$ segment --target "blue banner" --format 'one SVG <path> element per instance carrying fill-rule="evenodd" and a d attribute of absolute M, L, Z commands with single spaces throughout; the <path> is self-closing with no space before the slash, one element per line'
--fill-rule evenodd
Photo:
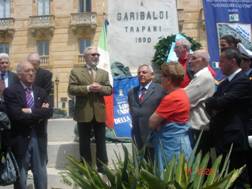
<path fill-rule="evenodd" d="M 222 36 L 227 35 L 232 35 L 236 38 L 239 38 L 246 48 L 251 48 L 251 34 L 252 12 L 252 0 L 203 0 L 204 11 L 205 15 L 206 29 L 207 34 L 208 46 L 209 53 L 211 58 L 212 66 L 213 67 L 218 70 L 219 54 L 219 40 Z M 221 79 L 221 74 L 218 72 L 217 79 Z"/>
<path fill-rule="evenodd" d="M 131 137 L 131 127 L 132 129 L 131 117 L 129 113 L 128 96 L 128 91 L 132 88 L 138 85 L 138 78 L 136 77 L 124 77 L 122 78 L 117 78 L 113 80 L 113 84 L 114 102 L 114 127 L 115 133 L 117 137 Z"/>

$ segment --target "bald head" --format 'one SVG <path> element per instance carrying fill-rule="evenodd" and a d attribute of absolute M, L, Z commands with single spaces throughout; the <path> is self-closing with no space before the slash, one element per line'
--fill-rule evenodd
<path fill-rule="evenodd" d="M 198 50 L 193 53 L 190 60 L 191 70 L 195 73 L 196 73 L 202 69 L 208 66 L 208 65 L 210 58 L 210 57 L 207 51 L 203 49 L 199 50 Z"/>
<path fill-rule="evenodd" d="M 36 70 L 39 69 L 40 63 L 40 55 L 37 53 L 30 53 L 27 57 L 27 62 L 28 60 L 31 64 L 32 62 L 32 64 Z"/>

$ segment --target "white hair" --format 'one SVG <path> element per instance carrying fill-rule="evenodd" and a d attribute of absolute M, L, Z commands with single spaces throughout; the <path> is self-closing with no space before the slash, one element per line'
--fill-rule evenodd
<path fill-rule="evenodd" d="M 0 59 L 4 58 L 9 59 L 9 55 L 6 53 L 0 53 Z"/>
<path fill-rule="evenodd" d="M 32 65 L 29 61 L 25 60 L 20 62 L 19 62 L 16 67 L 16 72 L 18 75 L 22 74 L 23 71 L 26 64 L 31 64 Z"/>
<path fill-rule="evenodd" d="M 192 54 L 198 54 L 196 55 L 204 59 L 205 60 L 207 60 L 205 61 L 209 63 L 210 59 L 209 53 L 205 50 L 203 49 L 199 49 L 201 50 L 197 50 Z"/>
<path fill-rule="evenodd" d="M 140 65 L 138 68 L 138 72 L 140 68 L 144 67 L 148 67 L 148 68 L 152 74 L 153 72 L 154 74 L 154 71 L 151 65 L 145 64 Z"/>
<path fill-rule="evenodd" d="M 191 50 L 191 44 L 188 40 L 183 38 L 184 39 L 180 39 L 175 42 L 178 43 L 181 45 L 185 46 L 189 52 L 190 48 Z"/>
<path fill-rule="evenodd" d="M 88 54 L 88 52 L 92 49 L 96 49 L 97 51 L 97 47 L 93 46 L 88 46 L 90 47 L 86 47 L 83 52 L 84 55 Z"/>

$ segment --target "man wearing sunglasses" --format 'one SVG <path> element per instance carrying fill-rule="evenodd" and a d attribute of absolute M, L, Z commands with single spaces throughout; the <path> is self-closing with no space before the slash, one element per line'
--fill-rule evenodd
<path fill-rule="evenodd" d="M 103 165 L 108 163 L 105 140 L 105 111 L 104 96 L 111 95 L 112 91 L 112 88 L 109 81 L 109 77 L 108 73 L 104 70 L 96 67 L 99 61 L 99 54 L 96 47 L 87 47 L 84 51 L 84 57 L 86 64 L 80 68 L 73 68 L 70 74 L 69 82 L 68 91 L 70 95 L 75 96 L 76 99 L 74 115 L 74 120 L 78 122 L 79 140 L 79 148 L 81 157 L 88 163 L 91 165 L 91 153 L 90 144 L 91 132 L 93 129 L 96 143 L 96 158 L 97 170 L 102 173 L 104 172 Z"/>

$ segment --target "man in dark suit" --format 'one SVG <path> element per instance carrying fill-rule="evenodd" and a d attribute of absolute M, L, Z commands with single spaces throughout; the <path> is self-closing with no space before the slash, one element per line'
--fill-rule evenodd
<path fill-rule="evenodd" d="M 8 87 L 12 85 L 13 84 L 18 82 L 18 78 L 16 74 L 15 73 L 10 71 L 10 63 L 8 54 L 5 53 L 1 53 L 0 56 L 0 95 L 1 99 L 0 100 L 2 105 L 3 98 L 2 100 L 2 98 L 3 90 Z M 0 105 L 0 109 L 2 109 L 1 107 Z"/>
<path fill-rule="evenodd" d="M 26 182 L 28 169 L 31 169 L 33 174 L 35 189 L 47 189 L 46 153 L 47 149 L 46 130 L 43 121 L 51 117 L 52 115 L 52 110 L 49 106 L 47 95 L 44 89 L 33 85 L 35 77 L 35 70 L 32 64 L 27 61 L 17 64 L 17 74 L 20 80 L 20 82 L 5 89 L 4 94 L 4 99 L 6 104 L 7 112 L 11 121 L 12 129 L 11 128 L 12 149 L 18 164 L 20 170 L 20 174 L 19 178 L 14 185 L 14 189 L 27 189 Z"/>
<path fill-rule="evenodd" d="M 106 149 L 105 136 L 106 127 L 105 124 L 106 117 L 105 112 L 104 96 L 112 95 L 112 88 L 109 81 L 109 77 L 108 72 L 102 69 L 97 68 L 97 63 L 98 65 L 100 55 L 96 47 L 87 47 L 84 51 L 84 56 L 86 64 L 80 68 L 73 68 L 70 74 L 69 80 L 68 93 L 73 96 L 75 96 L 76 101 L 75 102 L 74 120 L 76 120 L 78 124 L 80 150 L 80 154 L 91 166 L 91 155 L 90 142 L 91 132 L 93 129 L 96 143 L 96 156 L 97 160 L 96 162 L 98 171 L 102 173 L 104 171 L 102 162 L 107 165 L 108 161 Z"/>
<path fill-rule="evenodd" d="M 224 75 L 228 76 L 224 81 L 220 83 L 213 97 L 208 98 L 206 102 L 206 108 L 208 112 L 211 117 L 210 122 L 210 131 L 213 145 L 215 148 L 218 155 L 220 154 L 227 155 L 230 148 L 231 144 L 233 144 L 233 149 L 230 158 L 230 170 L 236 169 L 241 167 L 245 164 L 248 164 L 246 159 L 248 148 L 247 132 L 248 114 L 248 106 L 249 92 L 249 88 L 250 84 L 248 79 L 246 75 L 242 72 L 239 66 L 241 61 L 240 54 L 238 50 L 234 48 L 227 48 L 222 51 L 220 58 L 220 67 Z M 249 182 L 246 169 L 239 178 L 235 186 L 237 188 L 243 188 L 243 183 Z"/>
<path fill-rule="evenodd" d="M 41 68 L 40 67 L 40 57 L 38 53 L 31 53 L 27 56 L 27 60 L 32 63 L 36 71 L 36 75 L 34 83 L 34 85 L 38 86 L 46 90 L 48 97 L 52 91 L 52 73 L 48 70 Z"/>
<path fill-rule="evenodd" d="M 148 140 L 150 136 L 151 131 L 148 126 L 149 118 L 155 110 L 166 93 L 164 89 L 158 84 L 153 82 L 154 74 L 152 67 L 149 65 L 144 64 L 139 66 L 138 70 L 138 74 L 139 86 L 135 87 L 129 91 L 128 96 L 128 100 L 130 113 L 132 118 L 132 138 L 138 149 L 141 150 L 145 144 L 146 148 L 145 157 L 148 158 L 153 159 L 153 150 Z"/>

